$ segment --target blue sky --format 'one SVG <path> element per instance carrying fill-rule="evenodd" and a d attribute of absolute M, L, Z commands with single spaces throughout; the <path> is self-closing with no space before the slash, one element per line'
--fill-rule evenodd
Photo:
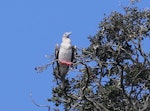
<path fill-rule="evenodd" d="M 45 56 L 47 54 L 51 55 L 54 51 L 55 44 L 61 42 L 61 37 L 64 32 L 68 31 L 72 32 L 71 38 L 73 43 L 79 47 L 86 47 L 89 45 L 88 36 L 96 34 L 98 28 L 98 24 L 104 16 L 105 12 L 108 16 L 111 11 L 118 10 L 116 11 L 121 11 L 121 4 L 125 6 L 129 4 L 128 0 L 64 0 L 1 0 L 0 3 L 0 60 L 1 61 L 0 66 L 1 66 L 0 73 L 1 77 L 0 78 L 0 107 L 0 111 L 45 111 L 48 109 L 36 107 L 31 101 L 29 97 L 29 93 L 32 92 L 34 98 L 38 103 L 43 104 L 50 104 L 46 101 L 51 95 L 51 89 L 53 86 L 53 77 L 51 67 L 47 70 L 40 74 L 37 74 L 33 67 L 40 65 L 50 62 Z M 150 8 L 150 1 L 144 0 L 137 6 Z M 148 42 L 146 41 L 147 45 L 144 47 L 148 47 Z"/>

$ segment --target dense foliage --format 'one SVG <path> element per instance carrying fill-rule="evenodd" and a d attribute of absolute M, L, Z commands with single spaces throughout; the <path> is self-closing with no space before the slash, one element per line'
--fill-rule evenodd
<path fill-rule="evenodd" d="M 57 80 L 57 86 L 53 88 L 53 96 L 48 101 L 54 102 L 56 106 L 63 105 L 65 111 L 71 110 L 78 111 L 150 111 L 150 52 L 144 51 L 142 43 L 146 38 L 150 38 L 150 10 L 139 10 L 134 7 L 126 7 L 123 14 L 118 12 L 112 12 L 109 16 L 104 18 L 102 22 L 99 25 L 99 29 L 97 33 L 93 36 L 89 37 L 90 42 L 90 46 L 86 49 L 78 50 L 78 55 L 75 56 L 77 60 L 74 64 L 74 68 L 71 68 L 68 74 L 65 79 L 66 79 L 65 89 L 61 89 L 61 81 Z"/>

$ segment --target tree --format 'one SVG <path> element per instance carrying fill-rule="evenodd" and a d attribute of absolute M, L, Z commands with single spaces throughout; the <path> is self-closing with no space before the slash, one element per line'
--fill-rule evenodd
<path fill-rule="evenodd" d="M 78 54 L 76 57 L 77 61 L 73 64 L 73 68 L 68 74 L 65 79 L 65 89 L 61 89 L 61 81 L 57 81 L 57 85 L 53 89 L 53 93 L 52 97 L 47 100 L 53 102 L 57 106 L 63 105 L 65 111 L 101 111 L 150 111 L 150 52 L 144 52 L 142 45 L 142 41 L 146 38 L 150 38 L 150 10 L 140 10 L 135 7 L 124 7 L 124 14 L 117 12 L 113 12 L 108 16 L 103 19 L 100 23 L 98 33 L 88 38 L 90 42 L 90 46 L 85 49 L 79 50 L 78 48 Z M 75 73 L 75 76 L 68 76 L 72 73 Z M 78 70 L 77 72 L 73 72 L 73 70 Z M 55 108 L 56 111 L 60 109 Z"/>

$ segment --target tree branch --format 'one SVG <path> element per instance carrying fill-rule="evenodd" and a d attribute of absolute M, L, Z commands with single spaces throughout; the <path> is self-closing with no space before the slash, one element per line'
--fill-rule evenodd
<path fill-rule="evenodd" d="M 32 93 L 30 93 L 30 96 L 29 94 L 31 101 L 32 99 L 32 103 L 36 105 L 38 107 L 47 107 L 48 109 L 48 111 L 50 111 L 50 106 L 46 105 L 41 105 L 35 102 L 33 98 L 32 97 Z"/>

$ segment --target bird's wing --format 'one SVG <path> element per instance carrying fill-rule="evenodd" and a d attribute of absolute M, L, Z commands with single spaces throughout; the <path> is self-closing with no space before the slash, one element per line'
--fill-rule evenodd
<path fill-rule="evenodd" d="M 58 62 L 59 49 L 59 45 L 57 44 L 56 43 L 55 50 L 55 58 L 57 61 Z"/>
<path fill-rule="evenodd" d="M 54 70 L 54 74 L 56 77 L 57 78 L 61 78 L 60 75 L 59 64 L 58 59 L 59 53 L 59 49 L 60 49 L 58 44 L 56 44 L 55 49 L 55 56 L 56 66 Z"/>
<path fill-rule="evenodd" d="M 77 46 L 72 46 L 72 54 L 71 61 L 72 63 L 75 59 L 75 55 L 77 54 L 76 47 Z"/>
<path fill-rule="evenodd" d="M 59 72 L 59 63 L 58 61 L 59 57 L 58 59 L 59 53 L 59 46 L 60 45 L 56 44 L 55 49 L 55 59 L 57 66 L 58 74 Z"/>

